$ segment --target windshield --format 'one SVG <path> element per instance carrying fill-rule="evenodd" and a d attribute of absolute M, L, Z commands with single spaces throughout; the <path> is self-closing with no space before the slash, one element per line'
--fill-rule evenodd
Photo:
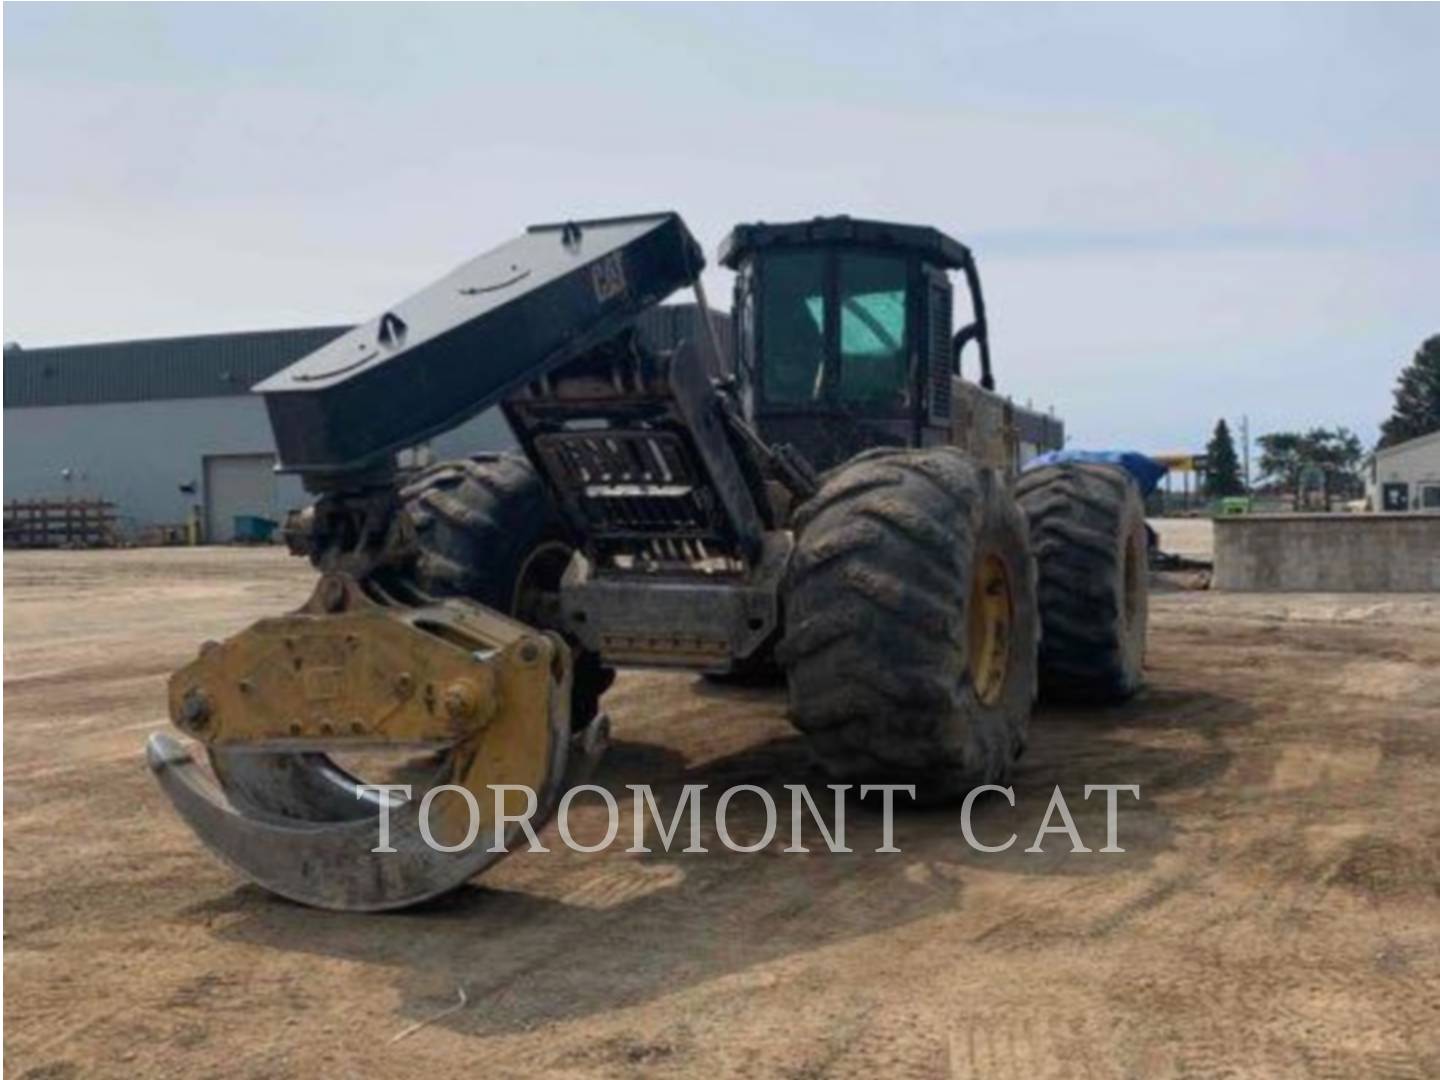
<path fill-rule="evenodd" d="M 825 353 L 825 320 L 824 257 L 822 252 L 786 252 L 773 254 L 766 260 L 761 312 L 764 393 L 767 400 L 778 403 L 804 403 L 818 400 L 822 397 Z"/>
<path fill-rule="evenodd" d="M 840 367 L 838 394 L 843 401 L 873 405 L 903 403 L 907 398 L 906 323 L 907 264 L 903 259 L 882 255 L 842 254 L 839 261 Z"/>
<path fill-rule="evenodd" d="M 904 405 L 908 400 L 907 310 L 908 264 L 906 258 L 883 254 L 803 250 L 771 253 L 765 260 L 760 299 L 761 353 L 763 397 L 772 404 L 804 405 L 829 400 L 871 408 Z M 836 300 L 838 318 L 827 323 L 827 305 Z M 827 281 L 831 258 L 835 259 L 832 291 Z M 838 334 L 838 341 L 829 342 L 830 334 Z"/>

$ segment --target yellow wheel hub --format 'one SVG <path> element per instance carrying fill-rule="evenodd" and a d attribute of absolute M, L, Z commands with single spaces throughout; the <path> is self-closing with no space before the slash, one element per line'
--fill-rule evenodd
<path fill-rule="evenodd" d="M 967 619 L 968 666 L 976 696 L 984 705 L 993 705 L 1000 699 L 1008 673 L 1014 606 L 1011 580 L 1003 560 L 996 552 L 985 552 L 977 561 L 973 572 Z"/>

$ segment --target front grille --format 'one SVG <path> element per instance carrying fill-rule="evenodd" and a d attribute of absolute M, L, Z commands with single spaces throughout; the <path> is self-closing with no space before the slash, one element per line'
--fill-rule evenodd
<path fill-rule="evenodd" d="M 697 471 L 682 440 L 671 432 L 606 430 L 602 431 L 571 431 L 541 435 L 535 444 L 548 472 L 577 503 L 591 530 L 590 535 L 599 541 L 644 540 L 662 536 L 673 540 L 719 541 L 723 522 L 717 520 L 709 488 L 697 482 Z"/>

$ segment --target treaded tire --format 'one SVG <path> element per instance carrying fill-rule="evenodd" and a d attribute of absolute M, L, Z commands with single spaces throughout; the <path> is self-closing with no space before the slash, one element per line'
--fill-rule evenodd
<path fill-rule="evenodd" d="M 1034 573 L 1024 520 L 998 473 L 979 467 L 957 448 L 916 450 L 877 449 L 863 453 L 829 474 L 820 490 L 795 516 L 796 546 L 784 593 L 786 630 L 777 654 L 788 673 L 791 716 L 828 772 L 840 780 L 913 783 L 922 802 L 952 799 L 975 785 L 1005 779 L 1023 748 L 1035 691 L 1037 622 Z M 983 561 L 1002 566 L 1008 593 L 1009 630 L 998 640 L 1005 671 L 982 701 L 971 666 L 972 581 Z"/>
<path fill-rule="evenodd" d="M 1120 701 L 1132 695 L 1142 684 L 1148 613 L 1147 542 L 1143 508 L 1136 485 L 1122 469 L 1104 465 L 1071 463 L 1044 467 L 1022 474 L 1015 491 L 1028 521 L 1031 545 L 1037 562 L 1042 630 L 1039 655 L 1041 695 L 1050 700 L 1098 703 Z"/>
<path fill-rule="evenodd" d="M 542 628 L 557 616 L 536 609 L 532 585 L 555 588 L 574 546 L 539 476 L 524 456 L 494 453 L 437 463 L 413 478 L 399 494 L 414 525 L 421 550 L 412 572 L 419 588 L 434 596 L 463 596 Z M 614 671 L 601 665 L 596 655 L 582 650 L 571 640 L 575 666 L 572 702 L 572 727 L 581 728 L 595 716 L 601 694 L 614 680 Z"/>

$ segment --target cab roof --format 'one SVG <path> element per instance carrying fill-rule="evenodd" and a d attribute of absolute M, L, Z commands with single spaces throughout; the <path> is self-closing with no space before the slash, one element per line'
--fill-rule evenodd
<path fill-rule="evenodd" d="M 960 269 L 970 261 L 970 250 L 951 237 L 932 227 L 859 219 L 842 215 L 789 223 L 757 223 L 736 225 L 721 243 L 718 252 L 718 262 L 732 270 L 759 249 L 824 245 L 851 245 L 864 247 L 891 248 L 917 253 L 932 263 L 951 269 Z"/>

